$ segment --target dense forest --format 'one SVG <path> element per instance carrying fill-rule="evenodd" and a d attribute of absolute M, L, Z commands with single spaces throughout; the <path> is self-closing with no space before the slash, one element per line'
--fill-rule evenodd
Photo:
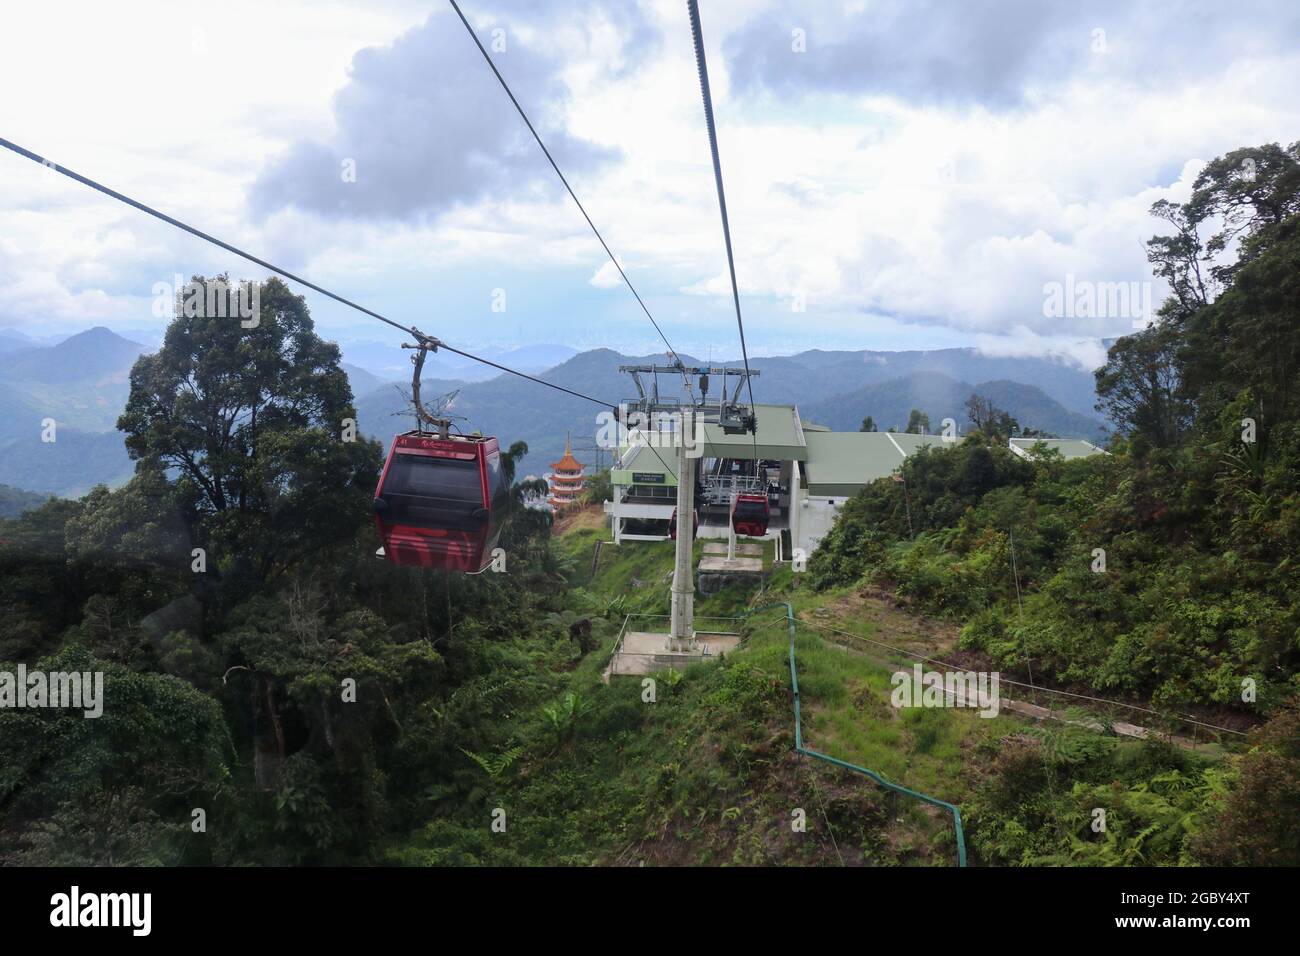
<path fill-rule="evenodd" d="M 635 682 L 601 684 L 598 669 L 626 610 L 660 610 L 664 589 L 640 593 L 636 583 L 662 573 L 663 548 L 622 557 L 617 578 L 587 576 L 592 533 L 558 534 L 547 514 L 525 508 L 513 466 L 528 449 L 516 441 L 503 456 L 515 503 L 502 539 L 508 573 L 465 576 L 377 562 L 371 503 L 383 449 L 355 433 L 356 411 L 337 348 L 317 335 L 303 299 L 273 278 L 263 286 L 257 327 L 176 315 L 159 352 L 139 358 L 119 424 L 137 471 L 124 487 L 46 503 L 0 523 L 0 670 L 103 671 L 108 705 L 97 720 L 59 709 L 0 709 L 0 862 L 26 864 L 620 863 L 628 847 L 657 839 L 659 862 L 830 862 L 830 845 L 769 840 L 763 819 L 779 819 L 807 785 L 793 759 L 782 639 L 756 635 L 745 656 L 664 680 L 672 696 L 652 717 Z M 784 569 L 767 581 L 763 602 L 884 585 L 914 610 L 957 622 L 964 651 L 1009 673 L 1248 730 L 1248 744 L 1212 758 L 1153 741 L 1131 746 L 1091 732 L 980 732 L 967 749 L 942 750 L 955 725 L 912 726 L 907 733 L 949 764 L 980 768 L 966 791 L 972 849 L 976 863 L 1300 863 L 1300 569 L 1293 561 L 1300 537 L 1300 147 L 1234 150 L 1205 167 L 1188 202 L 1152 210 L 1175 230 L 1149 243 L 1150 261 L 1174 291 L 1152 327 L 1117 341 L 1096 380 L 1103 408 L 1118 430 L 1107 455 L 1078 461 L 1013 456 L 994 424 L 949 447 L 923 451 L 849 502 L 803 576 Z M 821 814 L 871 860 L 943 862 L 952 845 L 919 823 L 914 843 L 886 838 L 897 809 L 868 787 L 826 782 Z M 835 662 L 810 645 L 809 694 L 839 701 Z M 1088 810 L 1102 800 L 1116 809 L 1113 839 L 1087 841 Z M 494 840 L 490 812 L 500 805 L 524 824 L 514 840 Z M 744 611 L 757 597 L 727 592 L 705 609 Z M 847 701 L 858 720 L 872 720 L 865 679 Z"/>
<path fill-rule="evenodd" d="M 382 456 L 379 445 L 353 436 L 351 398 L 336 348 L 316 336 L 303 300 L 274 279 L 264 285 L 259 327 L 181 317 L 170 326 L 161 352 L 141 358 L 132 373 L 130 402 L 119 423 L 138 462 L 136 477 L 117 491 L 100 487 L 79 501 L 53 500 L 5 524 L 0 543 L 0 659 L 50 671 L 103 670 L 108 704 L 97 721 L 62 709 L 0 711 L 0 815 L 4 860 L 28 863 L 363 862 L 374 858 L 382 834 L 413 825 L 432 812 L 434 791 L 470 774 L 462 750 L 483 747 L 483 726 L 508 708 L 528 706 L 543 691 L 527 679 L 547 635 L 540 623 L 557 598 L 545 516 L 520 508 L 502 537 L 512 564 L 508 579 L 423 574 L 378 563 L 370 505 Z M 209 820 L 210 840 L 190 840 L 196 808 Z M 504 456 L 507 470 L 526 449 L 518 444 Z M 345 680 L 356 690 L 343 702 Z"/>

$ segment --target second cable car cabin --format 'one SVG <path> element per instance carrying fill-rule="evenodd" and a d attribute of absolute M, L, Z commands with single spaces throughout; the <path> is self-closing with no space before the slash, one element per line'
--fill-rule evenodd
<path fill-rule="evenodd" d="M 382 554 L 390 563 L 479 573 L 491 564 L 508 504 L 508 493 L 496 437 L 447 436 L 415 431 L 397 435 L 392 444 L 375 493 L 374 506 L 377 524 L 383 544 Z"/>
<path fill-rule="evenodd" d="M 678 512 L 674 507 L 669 523 L 669 536 L 671 540 L 676 540 L 677 536 L 677 522 Z M 698 510 L 693 510 L 693 523 L 692 521 L 693 534 L 698 532 L 699 521 Z"/>
<path fill-rule="evenodd" d="M 760 494 L 736 494 L 731 512 L 731 520 L 734 531 L 738 536 L 761 537 L 767 533 L 770 516 L 770 510 L 767 493 Z"/>

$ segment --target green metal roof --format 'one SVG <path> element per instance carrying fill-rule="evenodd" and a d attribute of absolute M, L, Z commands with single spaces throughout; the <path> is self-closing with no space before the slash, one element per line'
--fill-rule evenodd
<path fill-rule="evenodd" d="M 808 457 L 804 432 L 797 408 L 792 405 L 755 404 L 754 409 L 757 419 L 756 435 L 745 434 L 727 435 L 718 425 L 705 424 L 704 456 L 714 458 L 754 459 L 757 445 L 757 457 L 763 459 L 804 461 Z"/>
<path fill-rule="evenodd" d="M 1032 456 L 1033 445 L 1040 442 L 1049 449 L 1056 449 L 1066 460 L 1088 457 L 1099 454 L 1106 454 L 1104 450 L 1086 441 L 1079 439 L 1052 439 L 1012 438 L 1010 442 L 1011 446 L 1028 456 Z"/>
<path fill-rule="evenodd" d="M 886 433 L 893 441 L 907 456 L 913 454 L 925 447 L 943 444 L 943 438 L 939 435 L 926 435 L 891 433 Z"/>
<path fill-rule="evenodd" d="M 705 423 L 701 456 L 707 458 L 755 459 L 755 452 L 760 459 L 806 461 L 808 453 L 804 438 L 804 428 L 795 406 L 756 404 L 754 408 L 757 419 L 757 431 L 755 435 L 746 434 L 728 435 L 717 425 Z M 665 477 L 654 484 L 676 485 L 676 449 L 672 447 L 641 447 L 624 465 L 611 471 L 611 481 L 615 484 L 635 484 L 635 474 L 657 474 Z M 619 454 L 626 454 L 627 449 L 621 449 Z"/>
<path fill-rule="evenodd" d="M 805 435 L 809 453 L 805 468 L 809 495 L 844 497 L 853 495 L 869 482 L 893 474 L 907 456 L 927 445 L 941 442 L 939 436 L 904 435 L 880 432 L 810 432 Z"/>
<path fill-rule="evenodd" d="M 800 420 L 797 407 L 790 405 L 757 405 L 758 435 L 726 435 L 718 425 L 705 425 L 702 457 L 745 459 L 759 458 L 802 462 L 810 495 L 848 498 L 869 482 L 893 474 L 907 457 L 926 447 L 944 445 L 942 436 L 878 432 L 833 432 Z M 637 484 L 676 486 L 676 450 L 671 447 L 640 447 L 610 476 L 615 485 Z M 1074 459 L 1106 452 L 1081 439 L 1044 439 L 1042 444 L 1059 450 L 1063 458 Z M 1031 455 L 1036 439 L 1012 438 L 1011 447 L 1026 456 Z"/>

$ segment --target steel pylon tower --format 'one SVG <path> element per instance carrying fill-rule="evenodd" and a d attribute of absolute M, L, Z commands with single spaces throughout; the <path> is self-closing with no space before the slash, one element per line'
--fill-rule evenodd
<path fill-rule="evenodd" d="M 670 422 L 677 477 L 677 527 L 674 571 L 671 589 L 670 650 L 685 651 L 694 648 L 693 605 L 695 589 L 693 562 L 696 468 L 704 446 L 703 424 L 718 424 L 726 434 L 755 433 L 756 419 L 752 407 L 738 403 L 740 390 L 757 371 L 728 367 L 687 367 L 680 362 L 666 366 L 620 366 L 620 371 L 631 374 L 638 391 L 638 398 L 621 404 L 619 411 L 623 425 L 630 427 L 629 418 L 638 413 L 647 429 L 646 439 L 662 445 L 664 417 Z M 688 386 L 692 376 L 698 379 L 699 397 L 687 401 L 680 397 L 660 397 L 658 385 L 658 374 L 685 379 Z M 708 398 L 710 376 L 717 376 L 722 382 L 718 398 L 711 403 Z M 736 385 L 729 396 L 728 379 L 736 379 Z M 642 375 L 651 376 L 648 389 Z"/>

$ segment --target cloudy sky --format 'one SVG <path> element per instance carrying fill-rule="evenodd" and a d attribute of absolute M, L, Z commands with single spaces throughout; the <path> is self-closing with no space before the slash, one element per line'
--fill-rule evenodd
<path fill-rule="evenodd" d="M 701 0 L 747 334 L 756 355 L 818 347 L 896 349 L 975 345 L 994 351 L 1066 351 L 1086 360 L 1098 354 L 1089 341 L 1130 330 L 1130 317 L 1046 317 L 1044 283 L 1149 281 L 1142 241 L 1160 229 L 1146 211 L 1157 198 L 1184 199 L 1201 163 L 1239 146 L 1300 140 L 1300 3 L 1280 2 L 881 0 L 785 2 Z M 447 4 L 403 1 L 47 2 L 9 8 L 0 38 L 0 135 L 466 349 L 544 343 L 650 352 L 660 343 Z M 703 356 L 734 357 L 739 348 L 684 0 L 464 0 L 463 7 L 498 65 L 675 347 Z M 5 151 L 0 154 L 0 325 L 41 337 L 102 324 L 122 330 L 161 329 L 153 289 L 178 273 L 259 275 L 253 267 Z M 307 292 L 318 325 L 336 338 L 398 341 L 397 333 Z"/>

